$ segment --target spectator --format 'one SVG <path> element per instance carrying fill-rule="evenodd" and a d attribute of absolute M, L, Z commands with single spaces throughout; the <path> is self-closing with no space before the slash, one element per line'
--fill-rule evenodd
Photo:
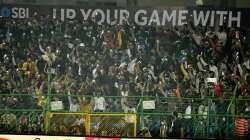
<path fill-rule="evenodd" d="M 37 71 L 37 67 L 35 63 L 35 62 L 32 61 L 31 58 L 28 58 L 26 62 L 23 63 L 22 69 L 24 73 L 24 75 L 28 77 L 29 79 L 33 77 Z"/>
<path fill-rule="evenodd" d="M 46 17 L 33 17 L 29 19 L 3 19 L 1 23 L 0 36 L 0 94 L 5 94 L 0 99 L 0 109 L 46 109 L 50 99 L 60 100 L 68 111 L 91 112 L 91 108 L 96 112 L 128 112 L 132 110 L 138 111 L 141 97 L 132 100 L 129 96 L 144 96 L 143 100 L 156 98 L 156 109 L 151 111 L 171 112 L 176 109 L 184 114 L 184 124 L 179 123 L 179 118 L 173 119 L 175 132 L 170 134 L 180 136 L 180 128 L 189 128 L 188 133 L 192 136 L 192 124 L 197 122 L 190 114 L 195 113 L 201 115 L 198 120 L 205 128 L 209 126 L 211 122 L 220 124 L 218 133 L 222 131 L 228 120 L 224 119 L 227 108 L 230 104 L 229 100 L 242 98 L 247 101 L 250 97 L 250 86 L 249 73 L 250 67 L 249 30 L 238 30 L 231 28 L 220 27 L 219 32 L 215 29 L 188 25 L 181 28 L 173 27 L 138 26 L 128 21 L 120 25 L 100 25 L 94 21 L 84 21 L 70 20 L 60 21 Z M 28 123 L 18 123 L 18 132 L 38 132 L 34 129 L 35 125 Z M 182 109 L 186 103 L 182 98 L 192 98 L 205 99 L 211 96 L 211 102 L 203 103 L 196 101 Z M 229 106 L 235 110 L 239 108 L 248 113 L 249 108 L 241 104 L 235 107 Z M 30 114 L 13 114 L 18 119 L 22 118 L 23 122 Z M 179 100 L 167 100 L 163 105 L 163 97 L 177 97 Z M 223 117 L 208 117 L 208 113 L 215 113 Z M 72 126 L 75 134 L 79 132 L 78 126 Z M 105 96 L 123 96 L 119 99 L 109 98 Z M 59 131 L 66 133 L 63 124 Z M 208 77 L 216 80 L 212 82 L 207 82 Z M 216 97 L 220 99 L 219 103 L 215 101 Z M 234 92 L 235 85 L 239 85 Z"/>
<path fill-rule="evenodd" d="M 78 104 L 76 99 L 72 99 L 70 89 L 68 89 L 68 99 L 70 107 L 69 106 L 69 111 L 72 112 L 79 112 L 80 111 L 80 107 L 79 104 Z"/>
<path fill-rule="evenodd" d="M 184 120 L 185 124 L 184 122 L 185 126 L 184 124 L 186 131 L 186 137 L 193 137 L 193 122 L 191 114 L 192 114 L 192 107 L 191 102 L 189 102 L 186 108 L 184 118 Z"/>
<path fill-rule="evenodd" d="M 168 135 L 168 125 L 166 120 L 165 119 L 161 122 L 160 135 L 161 138 L 166 138 Z"/>
<path fill-rule="evenodd" d="M 97 94 L 95 98 L 94 96 L 94 111 L 97 112 L 104 112 L 106 109 L 107 104 L 106 103 L 105 98 L 101 96 L 100 90 L 95 94 Z"/>
<path fill-rule="evenodd" d="M 248 122 L 244 117 L 243 113 L 240 113 L 240 114 L 236 120 L 235 121 L 235 138 L 241 140 L 247 139 L 246 138 L 246 137 L 248 133 Z"/>
<path fill-rule="evenodd" d="M 170 133 L 170 136 L 174 138 L 183 138 L 184 136 L 184 130 L 182 122 L 180 118 L 178 118 L 178 114 L 177 112 L 173 112 L 172 121 L 170 125 L 170 131 L 169 129 Z"/>

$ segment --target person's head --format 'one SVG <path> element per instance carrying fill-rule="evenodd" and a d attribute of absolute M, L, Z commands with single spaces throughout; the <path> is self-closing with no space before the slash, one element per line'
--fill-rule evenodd
<path fill-rule="evenodd" d="M 178 114 L 175 110 L 172 114 L 172 115 L 174 119 L 178 118 Z"/>
<path fill-rule="evenodd" d="M 28 57 L 27 60 L 27 62 L 31 63 L 32 62 L 31 57 Z"/>
<path fill-rule="evenodd" d="M 49 45 L 46 49 L 46 50 L 49 54 L 52 50 L 50 46 Z"/>
<path fill-rule="evenodd" d="M 219 97 L 219 103 L 222 104 L 224 103 L 224 98 L 223 97 Z"/>
<path fill-rule="evenodd" d="M 73 98 L 72 97 L 72 102 L 74 105 L 78 104 L 77 101 L 77 99 Z"/>
<path fill-rule="evenodd" d="M 240 119 L 244 118 L 244 115 L 241 111 L 239 114 L 239 118 L 242 118 Z"/>
<path fill-rule="evenodd" d="M 219 28 L 219 32 L 224 32 L 225 30 L 223 26 L 220 26 Z"/>

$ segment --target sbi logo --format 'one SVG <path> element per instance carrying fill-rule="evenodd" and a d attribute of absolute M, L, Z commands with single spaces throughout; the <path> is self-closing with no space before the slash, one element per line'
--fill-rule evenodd
<path fill-rule="evenodd" d="M 13 8 L 7 7 L 4 7 L 0 8 L 0 17 L 6 18 L 10 17 L 13 18 L 29 18 L 29 8 L 25 8 L 11 7 Z"/>

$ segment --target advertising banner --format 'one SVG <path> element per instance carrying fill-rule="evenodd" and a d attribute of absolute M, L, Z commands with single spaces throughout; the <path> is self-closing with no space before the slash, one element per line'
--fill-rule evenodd
<path fill-rule="evenodd" d="M 75 7 L 67 6 L 63 7 L 43 6 L 36 6 L 14 5 L 0 5 L 0 18 L 6 18 L 21 19 L 44 16 L 42 17 L 52 18 L 64 21 L 65 20 L 71 20 L 75 19 L 84 20 L 93 20 L 101 24 L 121 24 L 127 21 L 129 21 L 142 26 L 150 25 L 165 26 L 182 26 L 188 23 L 193 23 L 194 27 L 199 25 L 212 27 L 225 25 L 229 27 L 249 27 L 250 22 L 247 22 L 250 17 L 249 12 L 250 9 L 244 8 L 235 8 L 201 7 L 170 7 L 162 8 L 164 7 L 148 8 L 115 8 L 105 7 L 107 8 L 99 7 Z"/>

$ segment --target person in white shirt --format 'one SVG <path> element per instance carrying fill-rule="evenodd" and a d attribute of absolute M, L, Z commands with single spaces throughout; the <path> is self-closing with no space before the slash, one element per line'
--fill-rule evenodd
<path fill-rule="evenodd" d="M 218 82 L 219 80 L 219 74 L 217 66 L 213 65 L 210 65 L 209 68 L 209 70 L 213 72 L 214 74 L 214 76 Z"/>
<path fill-rule="evenodd" d="M 249 71 L 250 69 L 250 63 L 249 59 L 246 59 L 243 64 L 243 66 L 245 66 Z"/>
<path fill-rule="evenodd" d="M 207 116 L 208 106 L 205 105 L 205 103 L 201 103 L 198 108 L 198 119 L 197 117 L 198 121 L 198 124 L 195 129 L 195 134 L 198 135 L 196 134 L 201 135 L 205 135 L 206 127 L 205 128 L 207 120 Z"/>
<path fill-rule="evenodd" d="M 184 117 L 185 123 L 185 127 L 187 135 L 187 137 L 192 137 L 193 135 L 192 118 L 191 113 L 192 115 L 192 107 L 191 102 L 189 102 L 187 107 L 186 108 Z"/>
<path fill-rule="evenodd" d="M 95 78 L 96 78 L 102 74 L 103 74 L 103 70 L 98 63 L 94 69 L 93 68 L 92 74 L 95 80 Z"/>
<path fill-rule="evenodd" d="M 224 46 L 226 45 L 227 39 L 227 34 L 224 29 L 220 29 L 221 31 L 217 33 L 218 38 L 220 43 Z"/>
<path fill-rule="evenodd" d="M 125 111 L 127 107 L 127 98 L 126 98 L 128 95 L 128 91 L 121 91 L 121 96 L 122 94 L 123 98 L 121 98 L 121 104 L 123 111 Z"/>
<path fill-rule="evenodd" d="M 206 72 L 206 66 L 208 66 L 208 65 L 204 60 L 202 56 L 204 54 L 200 53 L 202 54 L 197 55 L 196 60 L 197 58 L 197 64 L 199 71 L 204 72 Z"/>
<path fill-rule="evenodd" d="M 97 112 L 104 112 L 106 109 L 107 104 L 106 103 L 105 98 L 103 97 L 97 96 L 99 97 L 94 97 L 94 111 Z"/>
<path fill-rule="evenodd" d="M 52 52 L 52 49 L 49 45 L 46 49 L 46 50 L 43 49 L 41 44 L 40 43 L 39 41 L 39 47 L 40 51 L 43 53 L 42 57 L 44 61 L 45 60 L 49 66 L 50 68 L 55 61 L 57 56 L 56 56 L 54 52 Z"/>
<path fill-rule="evenodd" d="M 123 98 L 121 98 L 121 106 L 123 111 L 125 112 L 129 109 L 127 108 L 130 108 L 128 104 L 128 98 L 125 97 L 129 96 L 129 89 L 128 85 L 120 85 L 120 89 L 121 95 Z"/>
<path fill-rule="evenodd" d="M 137 60 L 137 58 L 133 59 L 128 65 L 128 68 L 127 69 L 129 73 L 134 74 L 135 72 L 135 68 Z"/>
<path fill-rule="evenodd" d="M 80 111 L 80 106 L 75 99 L 72 99 L 70 91 L 68 91 L 68 99 L 70 107 L 69 105 L 69 111 L 72 112 L 76 112 Z"/>
<path fill-rule="evenodd" d="M 184 118 L 187 119 L 191 119 L 192 118 L 191 115 L 192 109 L 190 104 L 189 104 L 186 109 L 185 111 L 185 115 Z"/>
<path fill-rule="evenodd" d="M 80 111 L 80 106 L 75 99 L 72 99 L 70 91 L 70 89 L 68 89 L 68 95 L 69 107 L 69 111 L 72 112 L 76 112 Z"/>

